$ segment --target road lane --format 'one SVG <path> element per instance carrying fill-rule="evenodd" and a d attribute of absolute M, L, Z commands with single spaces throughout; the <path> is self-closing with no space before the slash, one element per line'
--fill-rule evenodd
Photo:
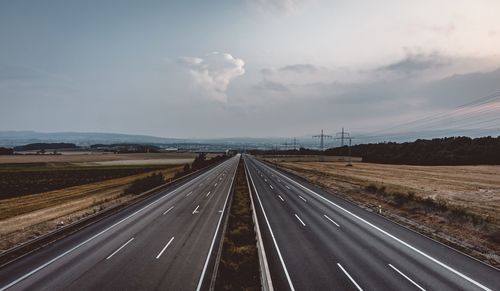
<path fill-rule="evenodd" d="M 339 267 L 338 263 L 352 276 L 360 287 L 366 290 L 414 290 L 417 286 L 390 267 L 389 263 L 420 286 L 429 290 L 499 290 L 499 271 L 376 215 L 347 202 L 295 178 L 285 174 L 249 157 L 245 157 L 250 175 L 254 182 L 255 188 L 252 195 L 260 196 L 264 210 L 268 213 L 270 225 L 273 230 L 295 290 L 313 290 L 337 288 L 357 290 L 357 287 Z M 283 288 L 287 286 L 279 272 L 283 272 L 282 268 L 270 262 L 274 283 Z M 266 245 L 266 253 L 271 253 L 275 248 L 268 238 Z M 299 224 L 295 215 L 298 215 L 305 225 Z M 269 230 L 267 226 L 260 225 L 263 230 Z M 260 217 L 263 211 L 257 211 Z M 269 188 L 270 183 L 274 189 Z"/>
<path fill-rule="evenodd" d="M 196 290 L 202 272 L 204 268 L 219 220 L 227 211 L 221 212 L 230 192 L 239 157 L 235 157 L 189 180 L 174 189 L 169 189 L 105 219 L 54 244 L 31 254 L 0 269 L 0 291 L 8 286 L 13 290 L 35 289 L 40 290 L 96 289 L 159 290 Z M 192 211 L 199 204 L 198 214 L 192 216 Z M 200 187 L 199 184 L 208 178 L 207 183 Z M 208 197 L 204 196 L 209 191 L 213 193 Z M 213 188 L 217 180 L 218 186 Z"/>

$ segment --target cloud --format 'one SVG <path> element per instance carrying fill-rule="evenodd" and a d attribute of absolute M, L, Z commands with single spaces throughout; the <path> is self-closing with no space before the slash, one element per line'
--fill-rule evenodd
<path fill-rule="evenodd" d="M 295 64 L 293 65 L 288 65 L 280 68 L 279 70 L 283 72 L 306 73 L 314 73 L 320 70 L 320 69 L 313 65 L 309 64 Z"/>
<path fill-rule="evenodd" d="M 266 11 L 273 10 L 273 11 L 282 12 L 288 14 L 296 12 L 300 7 L 302 5 L 306 3 L 312 1 L 302 0 L 248 0 L 250 3 L 255 5 L 261 8 Z"/>
<path fill-rule="evenodd" d="M 213 52 L 201 57 L 183 57 L 179 58 L 180 63 L 184 65 L 189 71 L 193 80 L 200 89 L 202 89 L 206 96 L 214 100 L 225 102 L 227 101 L 227 90 L 229 85 L 233 79 L 244 74 L 245 72 L 243 59 L 235 58 L 228 53 Z"/>
<path fill-rule="evenodd" d="M 282 92 L 287 92 L 289 89 L 284 85 L 278 82 L 276 82 L 264 79 L 255 86 L 256 89 L 271 91 Z"/>
<path fill-rule="evenodd" d="M 441 68 L 449 65 L 450 61 L 446 58 L 436 53 L 430 54 L 407 54 L 405 58 L 394 63 L 378 68 L 378 71 L 384 71 L 407 76 L 414 76 L 419 74 L 427 70 Z"/>
<path fill-rule="evenodd" d="M 277 73 L 287 73 L 304 74 L 308 73 L 311 74 L 319 72 L 323 69 L 321 68 L 311 64 L 292 64 L 290 65 L 282 66 L 282 67 L 275 69 L 277 68 L 265 68 L 260 71 L 264 76 L 270 76 Z"/>

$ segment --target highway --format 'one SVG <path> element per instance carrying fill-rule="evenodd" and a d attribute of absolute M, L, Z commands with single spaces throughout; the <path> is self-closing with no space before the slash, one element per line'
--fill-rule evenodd
<path fill-rule="evenodd" d="M 390 221 L 379 215 L 361 208 L 283 171 L 257 160 L 251 156 L 245 155 L 247 174 L 266 253 L 268 260 L 271 278 L 275 290 L 500 290 L 500 271 L 417 233 Z"/>
<path fill-rule="evenodd" d="M 106 218 L 63 239 L 17 260 L 0 269 L 0 290 L 206 290 L 212 276 L 222 231 L 223 219 L 226 215 L 228 198 L 232 190 L 232 185 L 240 156 L 239 155 L 191 178 L 177 186 L 168 188 L 136 204 Z"/>

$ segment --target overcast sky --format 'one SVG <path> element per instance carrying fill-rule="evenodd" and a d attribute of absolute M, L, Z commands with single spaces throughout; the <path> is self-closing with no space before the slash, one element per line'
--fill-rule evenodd
<path fill-rule="evenodd" d="M 361 132 L 379 130 L 430 114 L 441 113 L 478 98 L 500 91 L 500 1 L 496 0 L 413 0 L 347 1 L 323 0 L 133 1 L 118 0 L 80 1 L 42 1 L 6 0 L 0 2 L 0 130 L 85 131 L 131 133 L 173 137 L 298 136 L 317 132 L 322 128 L 333 133 L 342 127 Z M 500 114 L 489 109 L 488 114 Z"/>

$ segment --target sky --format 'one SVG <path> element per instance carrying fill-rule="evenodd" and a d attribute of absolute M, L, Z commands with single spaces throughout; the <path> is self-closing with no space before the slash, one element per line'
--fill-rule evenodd
<path fill-rule="evenodd" d="M 47 0 L 43 1 L 7 0 L 0 2 L 0 130 L 70 131 L 145 134 L 166 137 L 191 138 L 298 136 L 317 133 L 322 129 L 333 133 L 344 127 L 350 131 L 362 133 L 456 128 L 482 128 L 500 133 L 500 101 L 497 95 L 500 90 L 500 0 L 409 0 L 349 1 L 327 0 L 243 0 L 211 1 Z M 438 118 L 438 122 L 425 123 L 426 118 Z M 494 96 L 481 103 L 475 102 L 487 96 Z"/>

